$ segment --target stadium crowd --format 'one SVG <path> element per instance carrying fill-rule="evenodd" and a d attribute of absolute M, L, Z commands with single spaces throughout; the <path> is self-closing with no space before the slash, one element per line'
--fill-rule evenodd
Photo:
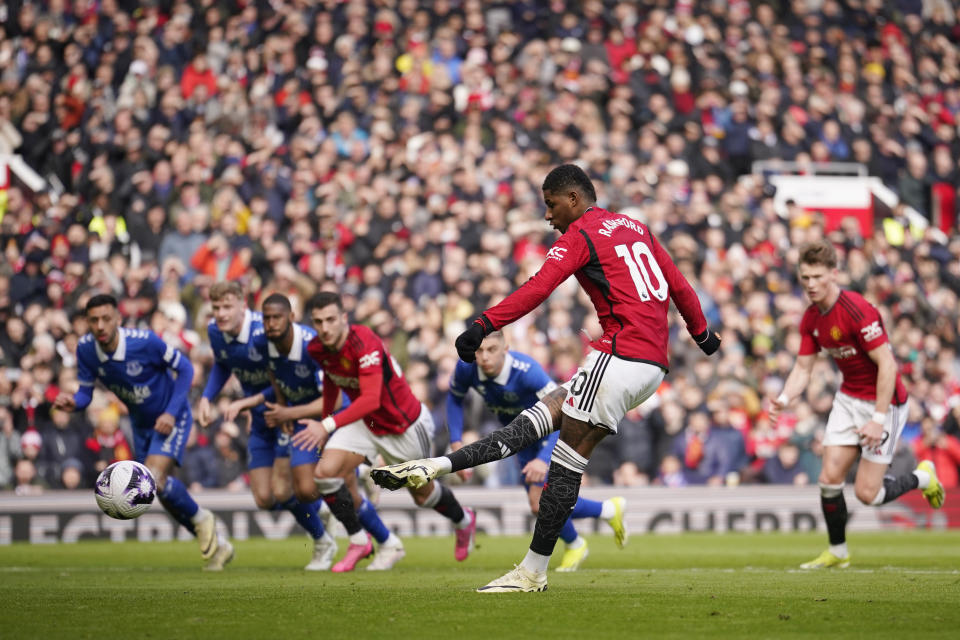
<path fill-rule="evenodd" d="M 114 293 L 127 326 L 148 327 L 192 357 L 197 397 L 213 360 L 206 336 L 209 285 L 224 278 L 243 281 L 254 307 L 273 291 L 288 294 L 297 308 L 320 287 L 340 290 L 355 322 L 368 324 L 386 339 L 417 394 L 435 413 L 439 425 L 456 356 L 452 340 L 476 314 L 534 273 L 555 237 L 541 218 L 540 182 L 554 164 L 577 160 L 597 182 L 600 206 L 637 215 L 655 231 L 700 295 L 711 325 L 722 327 L 722 356 L 703 358 L 674 317 L 670 375 L 655 398 L 633 413 L 590 461 L 589 482 L 664 485 L 816 482 L 821 433 L 839 378 L 823 357 L 804 400 L 774 424 L 765 415 L 798 351 L 798 321 L 806 304 L 796 278 L 796 246 L 826 233 L 841 251 L 843 283 L 879 306 L 911 395 L 911 415 L 894 466 L 913 469 L 914 459 L 934 459 L 945 487 L 957 487 L 960 461 L 960 235 L 956 234 L 960 172 L 960 8 L 945 0 L 668 0 L 552 2 L 455 0 L 241 1 L 13 0 L 0 9 L 0 153 L 18 153 L 50 186 L 35 193 L 15 179 L 0 184 L 0 486 L 21 492 L 90 486 L 100 468 L 131 455 L 122 406 L 103 391 L 84 414 L 69 415 L 50 408 L 60 389 L 74 390 L 76 341 L 84 331 L 83 304 L 94 293 Z M 763 177 L 750 174 L 752 161 L 859 161 L 899 195 L 902 204 L 866 238 L 854 223 L 828 231 L 822 216 L 793 206 L 779 213 Z M 542 362 L 557 381 L 569 379 L 598 326 L 585 296 L 569 281 L 536 312 L 506 330 L 509 344 Z M 193 431 L 182 474 L 191 487 L 245 487 L 245 421 L 241 418 Z M 495 424 L 474 401 L 467 420 L 481 434 Z M 502 465 L 486 482 L 516 482 L 512 466 Z M 930 221 L 927 230 L 902 215 L 907 205 Z"/>

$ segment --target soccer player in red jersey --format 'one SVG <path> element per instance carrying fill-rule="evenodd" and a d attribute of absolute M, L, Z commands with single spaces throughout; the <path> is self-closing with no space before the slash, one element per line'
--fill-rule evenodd
<path fill-rule="evenodd" d="M 318 479 L 340 478 L 351 472 L 366 459 L 372 463 L 380 455 L 389 463 L 430 455 L 435 428 L 431 413 L 414 395 L 394 358 L 390 355 L 381 339 L 369 327 L 349 324 L 339 294 L 323 291 L 307 302 L 307 311 L 318 334 L 307 346 L 307 351 L 324 371 L 322 421 L 307 421 L 307 427 L 292 438 L 293 444 L 301 449 L 316 447 L 324 450 L 314 473 Z M 418 507 L 432 508 L 453 522 L 456 534 L 455 558 L 459 561 L 465 560 L 473 548 L 477 517 L 471 509 L 462 507 L 450 489 L 437 482 L 430 482 L 410 491 Z M 335 406 L 341 388 L 352 401 L 348 407 L 334 414 Z"/>
<path fill-rule="evenodd" d="M 604 333 L 590 344 L 591 350 L 581 368 L 565 386 L 545 397 L 507 426 L 447 456 L 375 469 L 372 478 L 387 488 L 416 485 L 434 476 L 504 458 L 553 431 L 559 419 L 560 436 L 551 458 L 548 483 L 543 488 L 533 540 L 520 566 L 477 591 L 487 593 L 542 591 L 546 589 L 546 569 L 560 531 L 572 512 L 589 456 L 600 439 L 615 431 L 626 412 L 642 403 L 657 390 L 668 369 L 668 310 L 671 299 L 679 310 L 698 346 L 709 355 L 719 349 L 720 337 L 709 330 L 695 292 L 646 225 L 627 216 L 597 207 L 595 188 L 587 175 L 576 165 L 559 165 L 548 174 L 542 186 L 547 221 L 562 234 L 547 254 L 542 269 L 516 291 L 480 316 L 455 342 L 461 359 L 471 363 L 484 337 L 528 313 L 540 304 L 572 274 L 591 297 Z"/>
<path fill-rule="evenodd" d="M 897 365 L 878 310 L 857 293 L 841 289 L 837 283 L 837 254 L 829 241 L 821 240 L 801 246 L 799 260 L 799 279 L 811 303 L 800 323 L 801 343 L 797 360 L 780 394 L 771 404 L 770 415 L 772 420 L 806 389 L 818 352 L 822 349 L 833 358 L 843 378 L 826 425 L 822 470 L 819 479 L 822 510 L 827 525 L 830 547 L 813 560 L 800 566 L 806 569 L 850 566 L 850 559 L 845 540 L 847 513 L 843 492 L 845 476 L 860 454 L 861 458 L 855 481 L 855 495 L 863 504 L 875 506 L 892 501 L 908 491 L 919 487 L 932 507 L 941 508 L 945 496 L 932 463 L 924 461 L 912 472 L 896 478 L 885 476 L 908 415 L 907 393 L 898 373 Z"/>

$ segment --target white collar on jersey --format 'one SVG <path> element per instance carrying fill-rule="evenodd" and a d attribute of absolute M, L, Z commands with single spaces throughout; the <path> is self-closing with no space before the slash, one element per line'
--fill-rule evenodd
<path fill-rule="evenodd" d="M 513 358 L 511 354 L 507 352 L 502 369 L 496 377 L 492 379 L 494 382 L 502 386 L 506 384 L 509 380 L 510 374 L 513 364 Z M 478 377 L 481 382 L 490 379 L 478 365 Z"/>
<path fill-rule="evenodd" d="M 252 318 L 252 314 L 249 309 L 245 309 L 244 316 L 240 331 L 236 336 L 224 333 L 224 338 L 227 343 L 237 340 L 239 342 L 245 344 L 249 341 L 251 330 Z"/>
<path fill-rule="evenodd" d="M 304 348 L 304 336 L 301 327 L 296 324 L 292 324 L 293 338 L 290 351 L 287 355 L 287 359 L 298 362 L 302 360 Z M 280 354 L 273 342 L 268 340 L 268 349 L 269 357 L 274 358 L 280 357 Z"/>
<path fill-rule="evenodd" d="M 121 327 L 122 328 L 118 328 L 118 342 L 117 347 L 111 355 L 103 351 L 99 343 L 94 338 L 94 345 L 98 359 L 101 363 L 105 362 L 111 358 L 117 361 L 124 361 L 126 354 L 126 344 L 125 329 Z"/>

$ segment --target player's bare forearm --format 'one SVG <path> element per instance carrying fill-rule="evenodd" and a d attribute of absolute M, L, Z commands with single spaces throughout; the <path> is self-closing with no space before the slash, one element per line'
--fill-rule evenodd
<path fill-rule="evenodd" d="M 236 407 L 238 411 L 248 410 L 258 406 L 266 401 L 263 393 L 259 393 L 254 395 L 243 398 L 236 401 Z"/>
<path fill-rule="evenodd" d="M 323 399 L 322 396 L 306 404 L 288 407 L 286 413 L 289 420 L 297 421 L 302 419 L 311 418 L 319 418 L 323 416 Z"/>
<path fill-rule="evenodd" d="M 784 385 L 781 395 L 786 397 L 787 401 L 791 401 L 803 393 L 810 381 L 815 356 L 811 355 L 799 356 Z"/>
<path fill-rule="evenodd" d="M 867 353 L 878 366 L 877 377 L 875 411 L 882 414 L 886 414 L 892 401 L 896 385 L 897 366 L 891 350 L 889 344 L 885 344 Z"/>

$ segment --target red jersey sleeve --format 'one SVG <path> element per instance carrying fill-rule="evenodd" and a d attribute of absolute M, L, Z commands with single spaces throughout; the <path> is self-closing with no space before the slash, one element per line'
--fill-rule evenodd
<path fill-rule="evenodd" d="M 812 316 L 813 307 L 811 306 L 806 311 L 801 321 L 799 329 L 801 340 L 798 355 L 813 355 L 819 353 L 820 347 L 813 334 L 814 328 L 813 314 Z"/>
<path fill-rule="evenodd" d="M 357 363 L 358 371 L 359 394 L 348 407 L 334 416 L 336 426 L 339 427 L 364 418 L 381 407 L 381 397 L 384 381 L 382 361 L 385 357 L 385 353 L 379 341 L 361 339 L 357 341 L 356 346 L 351 348 L 350 359 Z M 331 376 L 325 376 L 324 396 L 326 405 L 326 381 Z"/>
<path fill-rule="evenodd" d="M 856 305 L 859 315 L 852 315 L 851 320 L 855 326 L 857 343 L 864 353 L 868 353 L 878 347 L 888 342 L 888 338 L 886 333 L 878 309 L 861 298 L 856 300 Z"/>
<path fill-rule="evenodd" d="M 652 232 L 649 236 L 655 258 L 668 283 L 670 296 L 686 323 L 688 332 L 693 336 L 700 334 L 707 330 L 707 323 L 698 298 L 695 291 L 677 267 L 668 253 L 662 247 Z"/>
<path fill-rule="evenodd" d="M 589 248 L 581 233 L 569 232 L 562 235 L 550 249 L 540 270 L 524 284 L 498 304 L 484 312 L 495 329 L 499 330 L 504 326 L 522 317 L 538 306 L 564 281 L 589 261 Z"/>

